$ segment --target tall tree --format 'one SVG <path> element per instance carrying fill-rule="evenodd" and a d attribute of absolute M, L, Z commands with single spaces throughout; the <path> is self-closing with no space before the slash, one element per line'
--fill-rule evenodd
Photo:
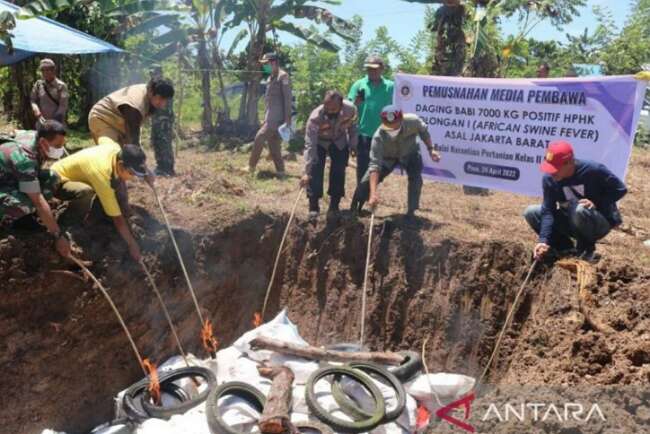
<path fill-rule="evenodd" d="M 650 64 L 650 0 L 634 0 L 630 14 L 621 32 L 615 36 L 609 45 L 603 50 L 602 57 L 607 66 L 609 74 L 628 74 L 635 73 L 641 70 L 644 64 Z"/>
<path fill-rule="evenodd" d="M 242 27 L 244 32 L 238 42 L 246 42 L 246 53 L 245 72 L 241 76 L 245 83 L 245 92 L 242 98 L 242 110 L 240 110 L 240 121 L 243 128 L 252 131 L 259 125 L 258 112 L 259 88 L 258 83 L 261 78 L 259 60 L 267 43 L 269 33 L 275 35 L 277 31 L 288 33 L 316 46 L 335 52 L 339 50 L 339 46 L 333 41 L 332 36 L 338 36 L 347 40 L 353 40 L 356 27 L 353 23 L 337 17 L 328 10 L 314 4 L 341 4 L 340 0 L 247 0 L 228 3 L 224 9 L 231 17 L 224 26 L 227 30 Z M 313 24 L 325 26 L 329 31 L 329 35 L 322 35 L 316 27 L 304 27 L 294 20 L 310 20 Z"/>
<path fill-rule="evenodd" d="M 432 73 L 440 75 L 461 75 L 468 67 L 474 69 L 478 74 L 478 67 L 488 55 L 490 63 L 497 60 L 493 53 L 496 34 L 495 27 L 502 19 L 517 16 L 522 27 L 521 41 L 540 21 L 549 20 L 556 28 L 570 22 L 579 12 L 579 8 L 585 5 L 586 0 L 475 0 L 464 2 L 460 0 L 403 0 L 411 3 L 442 4 L 437 10 L 432 29 L 436 35 L 436 49 L 432 66 Z"/>

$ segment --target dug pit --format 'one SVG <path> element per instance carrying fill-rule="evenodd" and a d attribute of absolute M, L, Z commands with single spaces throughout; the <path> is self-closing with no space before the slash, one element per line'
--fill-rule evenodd
<path fill-rule="evenodd" d="M 142 372 L 106 301 L 74 267 L 58 261 L 45 234 L 15 234 L 0 241 L 0 331 L 3 402 L 0 412 L 4 432 L 35 434 L 47 427 L 73 433 L 85 432 L 112 417 L 114 394 L 141 378 Z M 504 241 L 467 243 L 451 239 L 437 239 L 434 225 L 425 220 L 410 223 L 397 219 L 379 221 L 373 245 L 369 289 L 366 342 L 373 350 L 420 350 L 424 339 L 429 337 L 426 357 L 429 369 L 478 376 L 486 364 L 515 295 L 531 263 L 525 245 Z M 536 269 L 487 380 L 502 384 L 646 384 L 650 379 L 647 345 L 642 344 L 650 325 L 650 302 L 647 293 L 650 275 L 630 267 L 604 263 L 594 270 L 589 309 L 584 311 L 574 275 L 570 271 L 547 265 Z M 266 320 L 284 306 L 302 334 L 313 346 L 357 340 L 368 228 L 365 220 L 344 219 L 318 228 L 304 222 L 295 222 L 282 254 Z M 212 320 L 219 343 L 224 347 L 253 326 L 253 318 L 262 306 L 276 251 L 288 218 L 256 213 L 226 227 L 200 232 L 175 231 L 205 316 Z M 123 256 L 123 245 L 108 226 L 78 229 L 73 236 L 120 309 L 142 353 L 158 363 L 177 352 L 163 314 L 140 269 Z M 202 356 L 200 325 L 177 260 L 164 228 L 140 208 L 135 222 L 148 260 L 186 350 Z M 585 312 L 617 331 L 613 334 L 595 330 Z"/>

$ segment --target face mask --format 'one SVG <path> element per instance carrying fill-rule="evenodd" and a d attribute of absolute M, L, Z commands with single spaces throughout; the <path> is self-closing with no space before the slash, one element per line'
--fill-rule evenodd
<path fill-rule="evenodd" d="M 272 66 L 267 63 L 268 64 L 263 64 L 262 68 L 262 72 L 266 75 L 271 75 L 272 71 Z"/>
<path fill-rule="evenodd" d="M 50 146 L 48 150 L 48 158 L 57 160 L 63 157 L 64 153 L 64 149 L 63 147 L 57 148 Z"/>

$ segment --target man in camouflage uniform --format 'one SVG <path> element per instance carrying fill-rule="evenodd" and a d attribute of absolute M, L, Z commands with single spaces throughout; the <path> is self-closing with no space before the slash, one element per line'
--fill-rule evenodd
<path fill-rule="evenodd" d="M 31 95 L 31 104 L 33 113 L 37 121 L 36 128 L 46 120 L 53 119 L 65 125 L 69 96 L 67 85 L 56 77 L 56 65 L 52 60 L 45 58 L 40 63 L 40 67 L 42 79 L 36 81 L 33 87 Z"/>
<path fill-rule="evenodd" d="M 173 106 L 173 100 L 171 97 L 164 108 L 158 109 L 154 112 L 151 118 L 151 143 L 154 150 L 157 166 L 154 173 L 158 176 L 175 176 L 174 165 L 173 138 L 174 117 Z M 151 74 L 151 78 L 162 78 L 162 68 L 156 64 L 152 69 Z"/>
<path fill-rule="evenodd" d="M 59 226 L 47 201 L 58 189 L 57 177 L 51 172 L 41 168 L 46 159 L 60 159 L 65 141 L 65 129 L 61 123 L 51 120 L 47 120 L 40 126 L 38 131 L 24 132 L 13 139 L 6 141 L 0 145 L 0 227 L 9 227 L 17 220 L 25 216 L 36 213 L 54 239 L 57 251 L 64 257 L 70 256 L 70 244 L 66 234 Z"/>
<path fill-rule="evenodd" d="M 270 73 L 265 96 L 266 109 L 264 121 L 256 136 L 254 144 L 249 161 L 248 172 L 254 173 L 264 146 L 267 143 L 275 166 L 278 176 L 284 176 L 285 171 L 281 150 L 282 139 L 277 129 L 283 124 L 291 125 L 292 101 L 292 95 L 290 79 L 288 73 L 280 68 L 277 53 L 266 53 L 260 61 L 265 71 Z"/>

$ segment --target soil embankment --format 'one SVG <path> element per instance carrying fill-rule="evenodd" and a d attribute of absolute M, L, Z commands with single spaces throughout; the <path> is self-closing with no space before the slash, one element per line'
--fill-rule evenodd
<path fill-rule="evenodd" d="M 112 417 L 112 396 L 142 376 L 126 340 L 107 303 L 73 266 L 58 261 L 45 234 L 15 234 L 0 241 L 0 362 L 4 403 L 0 412 L 4 431 L 31 434 L 49 427 L 77 434 Z M 381 221 L 375 228 L 367 323 L 367 344 L 376 349 L 419 349 L 429 335 L 427 361 L 431 370 L 457 372 L 478 376 L 486 363 L 514 296 L 530 265 L 525 246 L 516 242 L 470 243 L 449 238 L 435 239 L 436 226 L 424 218 L 412 224 L 398 218 Z M 586 309 L 573 273 L 559 267 L 543 266 L 536 271 L 490 375 L 489 382 L 504 385 L 645 385 L 650 381 L 650 273 L 626 265 L 604 261 L 592 271 Z M 290 233 L 270 303 L 270 315 L 285 305 L 306 339 L 317 345 L 358 339 L 360 298 L 368 222 L 344 218 L 338 222 L 317 227 L 298 221 Z M 257 212 L 242 217 L 224 227 L 176 233 L 204 312 L 214 323 L 216 336 L 224 347 L 251 327 L 253 314 L 260 309 L 286 219 Z M 143 354 L 158 362 L 175 353 L 173 341 L 163 315 L 141 271 L 123 256 L 123 247 L 110 225 L 77 229 L 73 234 L 92 270 L 110 290 Z M 139 207 L 133 222 L 186 349 L 201 355 L 198 321 L 179 266 L 163 226 Z M 609 331 L 595 330 L 593 324 L 605 324 Z M 631 427 L 644 421 L 632 417 Z"/>

